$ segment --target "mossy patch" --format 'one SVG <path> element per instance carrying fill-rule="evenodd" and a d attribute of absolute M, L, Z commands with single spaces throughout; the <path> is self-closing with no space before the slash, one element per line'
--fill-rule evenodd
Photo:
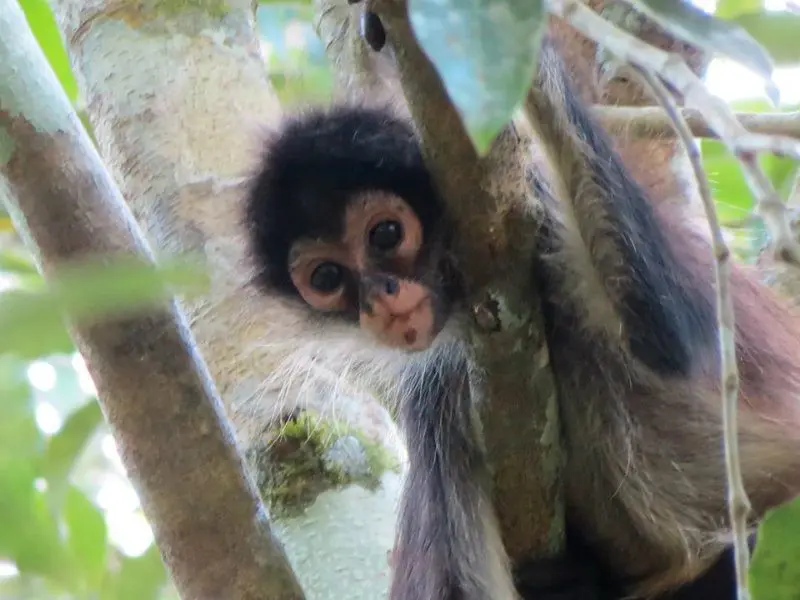
<path fill-rule="evenodd" d="M 233 9 L 227 0 L 173 0 L 169 2 L 150 2 L 121 7 L 113 12 L 113 17 L 124 22 L 131 28 L 139 29 L 147 26 L 164 27 L 164 18 L 169 21 L 179 16 L 185 33 L 192 32 L 196 33 L 205 28 L 207 19 L 220 20 L 230 13 Z"/>
<path fill-rule="evenodd" d="M 160 13 L 169 16 L 174 16 L 189 10 L 197 10 L 202 12 L 213 18 L 222 18 L 227 13 L 231 11 L 231 5 L 225 0 L 172 0 L 169 2 L 162 2 L 158 4 Z"/>
<path fill-rule="evenodd" d="M 396 458 L 379 443 L 373 441 L 352 427 L 339 421 L 323 419 L 314 411 L 298 411 L 267 432 L 264 444 L 248 452 L 248 459 L 255 468 L 258 475 L 258 487 L 273 516 L 292 516 L 302 513 L 322 491 L 355 483 L 374 490 L 379 484 L 381 475 L 387 471 L 399 471 L 400 466 Z"/>

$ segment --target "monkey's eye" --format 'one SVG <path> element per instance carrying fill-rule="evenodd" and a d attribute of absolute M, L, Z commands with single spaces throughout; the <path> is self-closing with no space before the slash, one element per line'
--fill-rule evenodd
<path fill-rule="evenodd" d="M 369 244 L 379 251 L 386 252 L 394 249 L 399 245 L 403 238 L 403 228 L 400 222 L 391 220 L 388 220 L 380 222 L 373 227 L 369 233 Z"/>
<path fill-rule="evenodd" d="M 331 293 L 335 291 L 343 284 L 344 274 L 343 268 L 339 264 L 332 262 L 325 262 L 318 265 L 313 271 L 310 278 L 310 285 L 317 291 L 323 293 Z"/>

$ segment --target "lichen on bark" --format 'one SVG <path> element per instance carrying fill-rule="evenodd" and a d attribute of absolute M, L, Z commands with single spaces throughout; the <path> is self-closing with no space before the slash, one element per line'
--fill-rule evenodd
<path fill-rule="evenodd" d="M 247 458 L 257 476 L 257 485 L 273 516 L 278 517 L 296 516 L 312 503 L 320 493 L 346 485 L 358 485 L 373 491 L 380 485 L 383 474 L 389 471 L 400 473 L 399 459 L 381 444 L 370 439 L 357 429 L 344 422 L 322 417 L 315 411 L 306 409 L 295 413 L 270 426 L 266 431 L 260 442 L 249 448 Z"/>

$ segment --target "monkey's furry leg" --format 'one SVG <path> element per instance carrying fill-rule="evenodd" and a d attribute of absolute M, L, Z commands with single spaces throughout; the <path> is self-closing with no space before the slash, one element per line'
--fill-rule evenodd
<path fill-rule="evenodd" d="M 701 289 L 709 286 L 707 281 L 697 281 L 697 274 L 689 271 L 673 250 L 665 226 L 643 190 L 628 172 L 606 135 L 593 120 L 572 89 L 568 76 L 551 42 L 546 41 L 542 46 L 536 89 L 531 92 L 527 105 L 535 114 L 541 139 L 554 171 L 542 188 L 542 199 L 548 210 L 550 240 L 543 240 L 544 267 L 553 275 L 548 285 L 559 288 L 555 293 L 578 308 L 579 326 L 608 336 L 610 343 L 625 347 L 633 358 L 662 376 L 690 376 L 699 357 L 708 357 L 716 345 L 716 321 L 713 302 Z"/>
<path fill-rule="evenodd" d="M 587 547 L 583 545 L 578 532 L 571 529 L 567 522 L 567 546 L 565 555 L 554 558 L 527 560 L 515 565 L 514 576 L 517 590 L 522 600 L 620 600 L 621 596 L 620 591 L 611 581 L 606 579 L 600 565 Z"/>
<path fill-rule="evenodd" d="M 544 317 L 552 367 L 558 382 L 568 466 L 565 470 L 567 514 L 603 562 L 636 597 L 653 598 L 665 590 L 693 580 L 677 597 L 686 597 L 717 570 L 707 568 L 718 562 L 726 532 L 725 478 L 719 409 L 719 366 L 711 252 L 708 243 L 682 221 L 682 216 L 652 202 L 626 169 L 605 133 L 595 124 L 570 87 L 568 77 L 550 43 L 543 44 L 537 85 L 525 104 L 536 125 L 547 176 L 536 181 L 544 210 L 535 275 L 542 291 Z M 772 486 L 764 471 L 765 455 L 779 461 L 781 445 L 790 445 L 785 435 L 765 435 L 766 426 L 751 415 L 740 422 L 747 473 Z M 773 315 L 772 299 L 737 274 L 733 294 Z M 759 341 L 746 349 L 750 355 L 763 352 L 757 363 L 762 367 L 780 355 Z M 738 310 L 749 305 L 739 300 Z"/>
<path fill-rule="evenodd" d="M 604 571 L 593 555 L 593 551 L 584 544 L 579 533 L 568 525 L 566 556 L 553 559 L 527 561 L 514 569 L 518 592 L 523 600 L 624 600 L 629 597 L 623 585 L 610 573 Z M 729 546 L 715 564 L 699 578 L 672 591 L 657 595 L 653 600 L 737 600 L 733 548 Z M 756 538 L 755 534 L 748 540 L 751 553 L 755 546 Z"/>

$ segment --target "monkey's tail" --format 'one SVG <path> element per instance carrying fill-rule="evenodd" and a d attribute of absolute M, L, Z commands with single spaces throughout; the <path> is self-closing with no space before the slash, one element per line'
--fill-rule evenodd
<path fill-rule="evenodd" d="M 440 357 L 408 368 L 403 383 L 404 394 L 399 407 L 400 424 L 409 448 L 409 464 L 399 516 L 390 600 L 517 600 L 517 595 L 491 500 L 484 484 L 487 480 L 486 464 L 473 422 L 467 359 L 450 347 Z"/>

